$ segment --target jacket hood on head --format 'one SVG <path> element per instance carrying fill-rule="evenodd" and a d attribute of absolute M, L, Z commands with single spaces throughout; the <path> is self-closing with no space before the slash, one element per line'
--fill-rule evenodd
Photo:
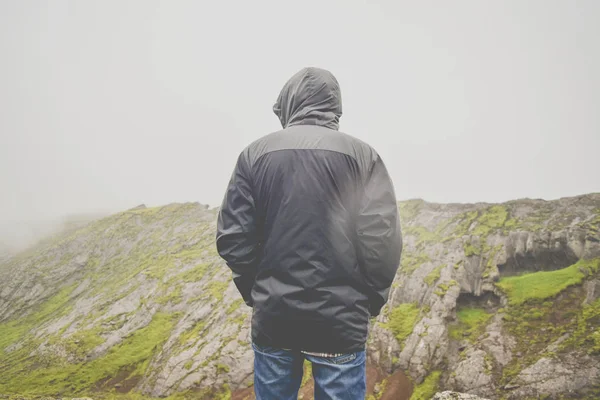
<path fill-rule="evenodd" d="M 273 108 L 274 113 L 276 114 L 284 128 L 295 125 L 306 124 L 323 126 L 335 130 L 339 129 L 339 120 L 342 115 L 341 91 L 338 82 L 332 73 L 321 68 L 307 67 L 299 71 L 290 78 L 283 87 Z"/>

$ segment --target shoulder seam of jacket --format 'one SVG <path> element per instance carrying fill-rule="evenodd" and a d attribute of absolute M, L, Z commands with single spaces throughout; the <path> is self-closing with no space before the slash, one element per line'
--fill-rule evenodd
<path fill-rule="evenodd" d="M 275 153 L 276 152 L 292 150 L 292 151 L 296 150 L 307 151 L 322 151 L 331 152 L 347 156 L 351 158 L 358 163 L 358 159 L 355 156 L 342 151 L 329 149 L 313 148 L 296 148 L 291 147 L 287 148 L 266 151 L 265 153 L 260 155 L 250 166 L 250 170 L 255 166 L 253 165 L 263 157 L 271 153 Z"/>

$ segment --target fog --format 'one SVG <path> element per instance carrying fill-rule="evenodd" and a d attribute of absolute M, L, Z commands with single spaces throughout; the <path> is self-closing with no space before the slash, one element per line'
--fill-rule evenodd
<path fill-rule="evenodd" d="M 341 83 L 343 107 L 340 130 L 369 142 L 382 156 L 392 176 L 399 199 L 418 198 L 438 202 L 496 202 L 525 197 L 550 199 L 600 191 L 600 75 L 600 1 L 465 1 L 443 2 L 388 1 L 248 1 L 226 2 L 173 1 L 2 1 L 0 10 L 0 244 L 25 243 L 65 215 L 116 212 L 143 203 L 149 206 L 191 201 L 218 206 L 238 153 L 253 140 L 281 127 L 271 108 L 286 79 L 305 65 L 329 69 Z"/>

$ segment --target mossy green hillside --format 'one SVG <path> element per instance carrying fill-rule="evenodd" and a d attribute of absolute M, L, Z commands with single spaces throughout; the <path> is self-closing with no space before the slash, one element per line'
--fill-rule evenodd
<path fill-rule="evenodd" d="M 131 336 L 118 345 L 112 348 L 103 356 L 91 361 L 72 364 L 58 360 L 54 363 L 38 369 L 33 361 L 28 365 L 15 366 L 9 370 L 3 371 L 3 380 L 0 384 L 0 391 L 7 393 L 13 393 L 33 395 L 77 395 L 89 393 L 97 389 L 102 382 L 126 373 L 127 379 L 134 379 L 143 376 L 153 355 L 160 350 L 162 344 L 167 339 L 178 316 L 159 313 L 155 315 L 147 326 L 138 330 Z"/>
<path fill-rule="evenodd" d="M 2 353 L 9 345 L 17 343 L 27 335 L 32 333 L 33 329 L 53 318 L 64 315 L 70 311 L 71 307 L 69 303 L 71 294 L 75 288 L 75 284 L 62 288 L 59 292 L 44 302 L 34 308 L 29 315 L 21 319 L 14 319 L 8 322 L 0 323 L 0 360 L 2 360 Z"/>
<path fill-rule="evenodd" d="M 151 357 L 159 351 L 180 317 L 162 309 L 168 310 L 183 299 L 184 285 L 196 285 L 205 296 L 192 301 L 221 300 L 228 283 L 224 277 L 214 274 L 222 269 L 212 261 L 217 259 L 212 225 L 214 217 L 195 204 L 176 205 L 126 211 L 89 224 L 85 227 L 45 242 L 44 246 L 20 255 L 0 267 L 0 272 L 4 274 L 10 269 L 29 276 L 44 287 L 57 287 L 56 293 L 31 308 L 16 301 L 11 307 L 18 312 L 0 325 L 0 392 L 27 394 L 80 394 L 99 389 L 103 394 L 103 382 L 110 376 L 125 382 L 138 380 L 146 373 Z M 118 329 L 138 312 L 147 312 L 157 307 L 159 311 L 149 325 L 134 332 L 93 360 L 88 357 L 90 351 L 102 344 L 109 332 Z M 115 302 L 133 293 L 141 284 L 145 287 L 139 308 L 128 316 L 123 314 L 108 319 L 103 316 Z M 200 321 L 175 342 L 174 354 L 178 354 L 177 347 L 191 346 L 203 334 L 204 322 Z M 62 321 L 66 322 L 57 332 L 38 337 L 33 335 L 51 322 Z M 92 298 L 96 305 L 90 313 L 77 314 L 75 306 L 78 301 Z M 65 278 L 59 273 L 70 270 L 72 275 Z M 82 282 L 87 283 L 83 290 L 75 291 Z M 232 313 L 239 302 L 229 307 Z"/>
<path fill-rule="evenodd" d="M 421 311 L 416 303 L 404 303 L 393 308 L 389 314 L 389 319 L 387 323 L 380 323 L 380 326 L 391 331 L 394 335 L 396 339 L 400 344 L 402 346 L 404 342 L 413 331 L 416 324 L 418 322 Z"/>
<path fill-rule="evenodd" d="M 600 355 L 600 299 L 599 299 L 589 304 L 584 305 L 581 311 L 577 316 L 577 322 L 573 333 L 570 337 L 564 344 L 564 348 L 575 348 L 582 349 L 589 354 Z"/>
<path fill-rule="evenodd" d="M 510 305 L 518 305 L 531 300 L 542 300 L 553 297 L 570 286 L 579 284 L 590 274 L 597 272 L 600 268 L 600 259 L 582 260 L 571 266 L 563 269 L 552 271 L 542 271 L 519 276 L 506 277 L 501 279 L 497 284 L 500 289 L 508 295 Z"/>
<path fill-rule="evenodd" d="M 461 340 L 468 337 L 470 341 L 474 341 L 483 333 L 488 322 L 492 315 L 482 308 L 472 307 L 466 307 L 458 310 L 457 313 L 458 324 L 450 325 L 449 330 L 449 336 L 455 340 Z"/>
<path fill-rule="evenodd" d="M 434 396 L 438 389 L 441 376 L 441 371 L 432 371 L 423 381 L 423 382 L 415 387 L 410 399 L 411 400 L 430 400 Z"/>
<path fill-rule="evenodd" d="M 522 370 L 543 357 L 554 357 L 563 352 L 586 352 L 592 354 L 600 354 L 600 343 L 597 332 L 597 327 L 600 322 L 600 304 L 598 300 L 590 304 L 584 305 L 585 292 L 582 285 L 584 280 L 597 275 L 600 271 L 600 259 L 584 260 L 562 270 L 537 272 L 517 277 L 505 278 L 498 283 L 509 299 L 509 306 L 503 312 L 504 327 L 516 341 L 515 353 L 520 353 L 522 357 L 516 357 L 503 369 L 500 383 L 508 383 Z M 556 342 L 561 337 L 562 342 L 555 353 L 543 353 L 549 344 Z"/>

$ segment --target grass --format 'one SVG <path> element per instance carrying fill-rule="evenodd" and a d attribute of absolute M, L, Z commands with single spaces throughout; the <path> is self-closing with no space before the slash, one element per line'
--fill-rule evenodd
<path fill-rule="evenodd" d="M 571 286 L 579 284 L 583 281 L 587 274 L 596 272 L 600 267 L 600 259 L 582 260 L 571 266 L 560 270 L 550 271 L 543 271 L 517 276 L 502 278 L 496 285 L 508 296 L 510 305 L 519 305 L 532 300 L 544 300 L 555 296 L 567 288 Z"/>
<path fill-rule="evenodd" d="M 504 316 L 504 325 L 507 330 L 516 340 L 516 346 L 513 352 L 520 352 L 522 356 L 514 359 L 502 370 L 501 384 L 509 383 L 524 368 L 534 363 L 542 357 L 554 357 L 556 354 L 544 352 L 549 343 L 553 343 L 565 334 L 569 337 L 558 346 L 557 354 L 575 351 L 591 354 L 600 354 L 600 334 L 597 328 L 600 323 L 600 299 L 582 307 L 582 301 L 585 296 L 585 291 L 579 283 L 587 277 L 600 271 L 600 258 L 590 260 L 583 260 L 563 270 L 535 273 L 522 276 L 509 292 L 509 305 Z"/>
<path fill-rule="evenodd" d="M 521 370 L 534 363 L 542 357 L 547 355 L 542 352 L 552 343 L 565 334 L 570 334 L 572 338 L 577 321 L 581 319 L 581 301 L 585 294 L 582 288 L 575 285 L 566 289 L 562 295 L 551 301 L 547 300 L 536 300 L 528 301 L 518 305 L 509 306 L 505 311 L 503 325 L 507 332 L 515 339 L 516 343 L 513 353 L 521 353 L 521 357 L 515 357 L 502 371 L 501 383 L 505 384 L 510 382 Z M 563 346 L 571 350 L 585 351 L 584 343 L 574 340 L 570 342 L 564 342 Z M 584 329 L 586 338 L 592 331 Z"/>
<path fill-rule="evenodd" d="M 492 315 L 487 313 L 484 309 L 480 308 L 468 307 L 469 308 L 464 308 L 457 311 L 458 324 L 449 327 L 449 334 L 452 339 L 457 340 L 462 340 L 465 336 L 470 338 L 470 340 L 476 340 L 478 336 L 482 333 L 487 323 Z"/>
<path fill-rule="evenodd" d="M 405 303 L 397 306 L 391 311 L 388 323 L 379 325 L 391 331 L 394 335 L 396 339 L 400 344 L 402 346 L 404 342 L 412 332 L 418 320 L 420 311 L 416 303 Z"/>
<path fill-rule="evenodd" d="M 441 371 L 433 371 L 425 378 L 423 382 L 415 387 L 412 395 L 411 396 L 410 400 L 430 400 L 434 396 L 437 391 L 441 375 Z"/>

